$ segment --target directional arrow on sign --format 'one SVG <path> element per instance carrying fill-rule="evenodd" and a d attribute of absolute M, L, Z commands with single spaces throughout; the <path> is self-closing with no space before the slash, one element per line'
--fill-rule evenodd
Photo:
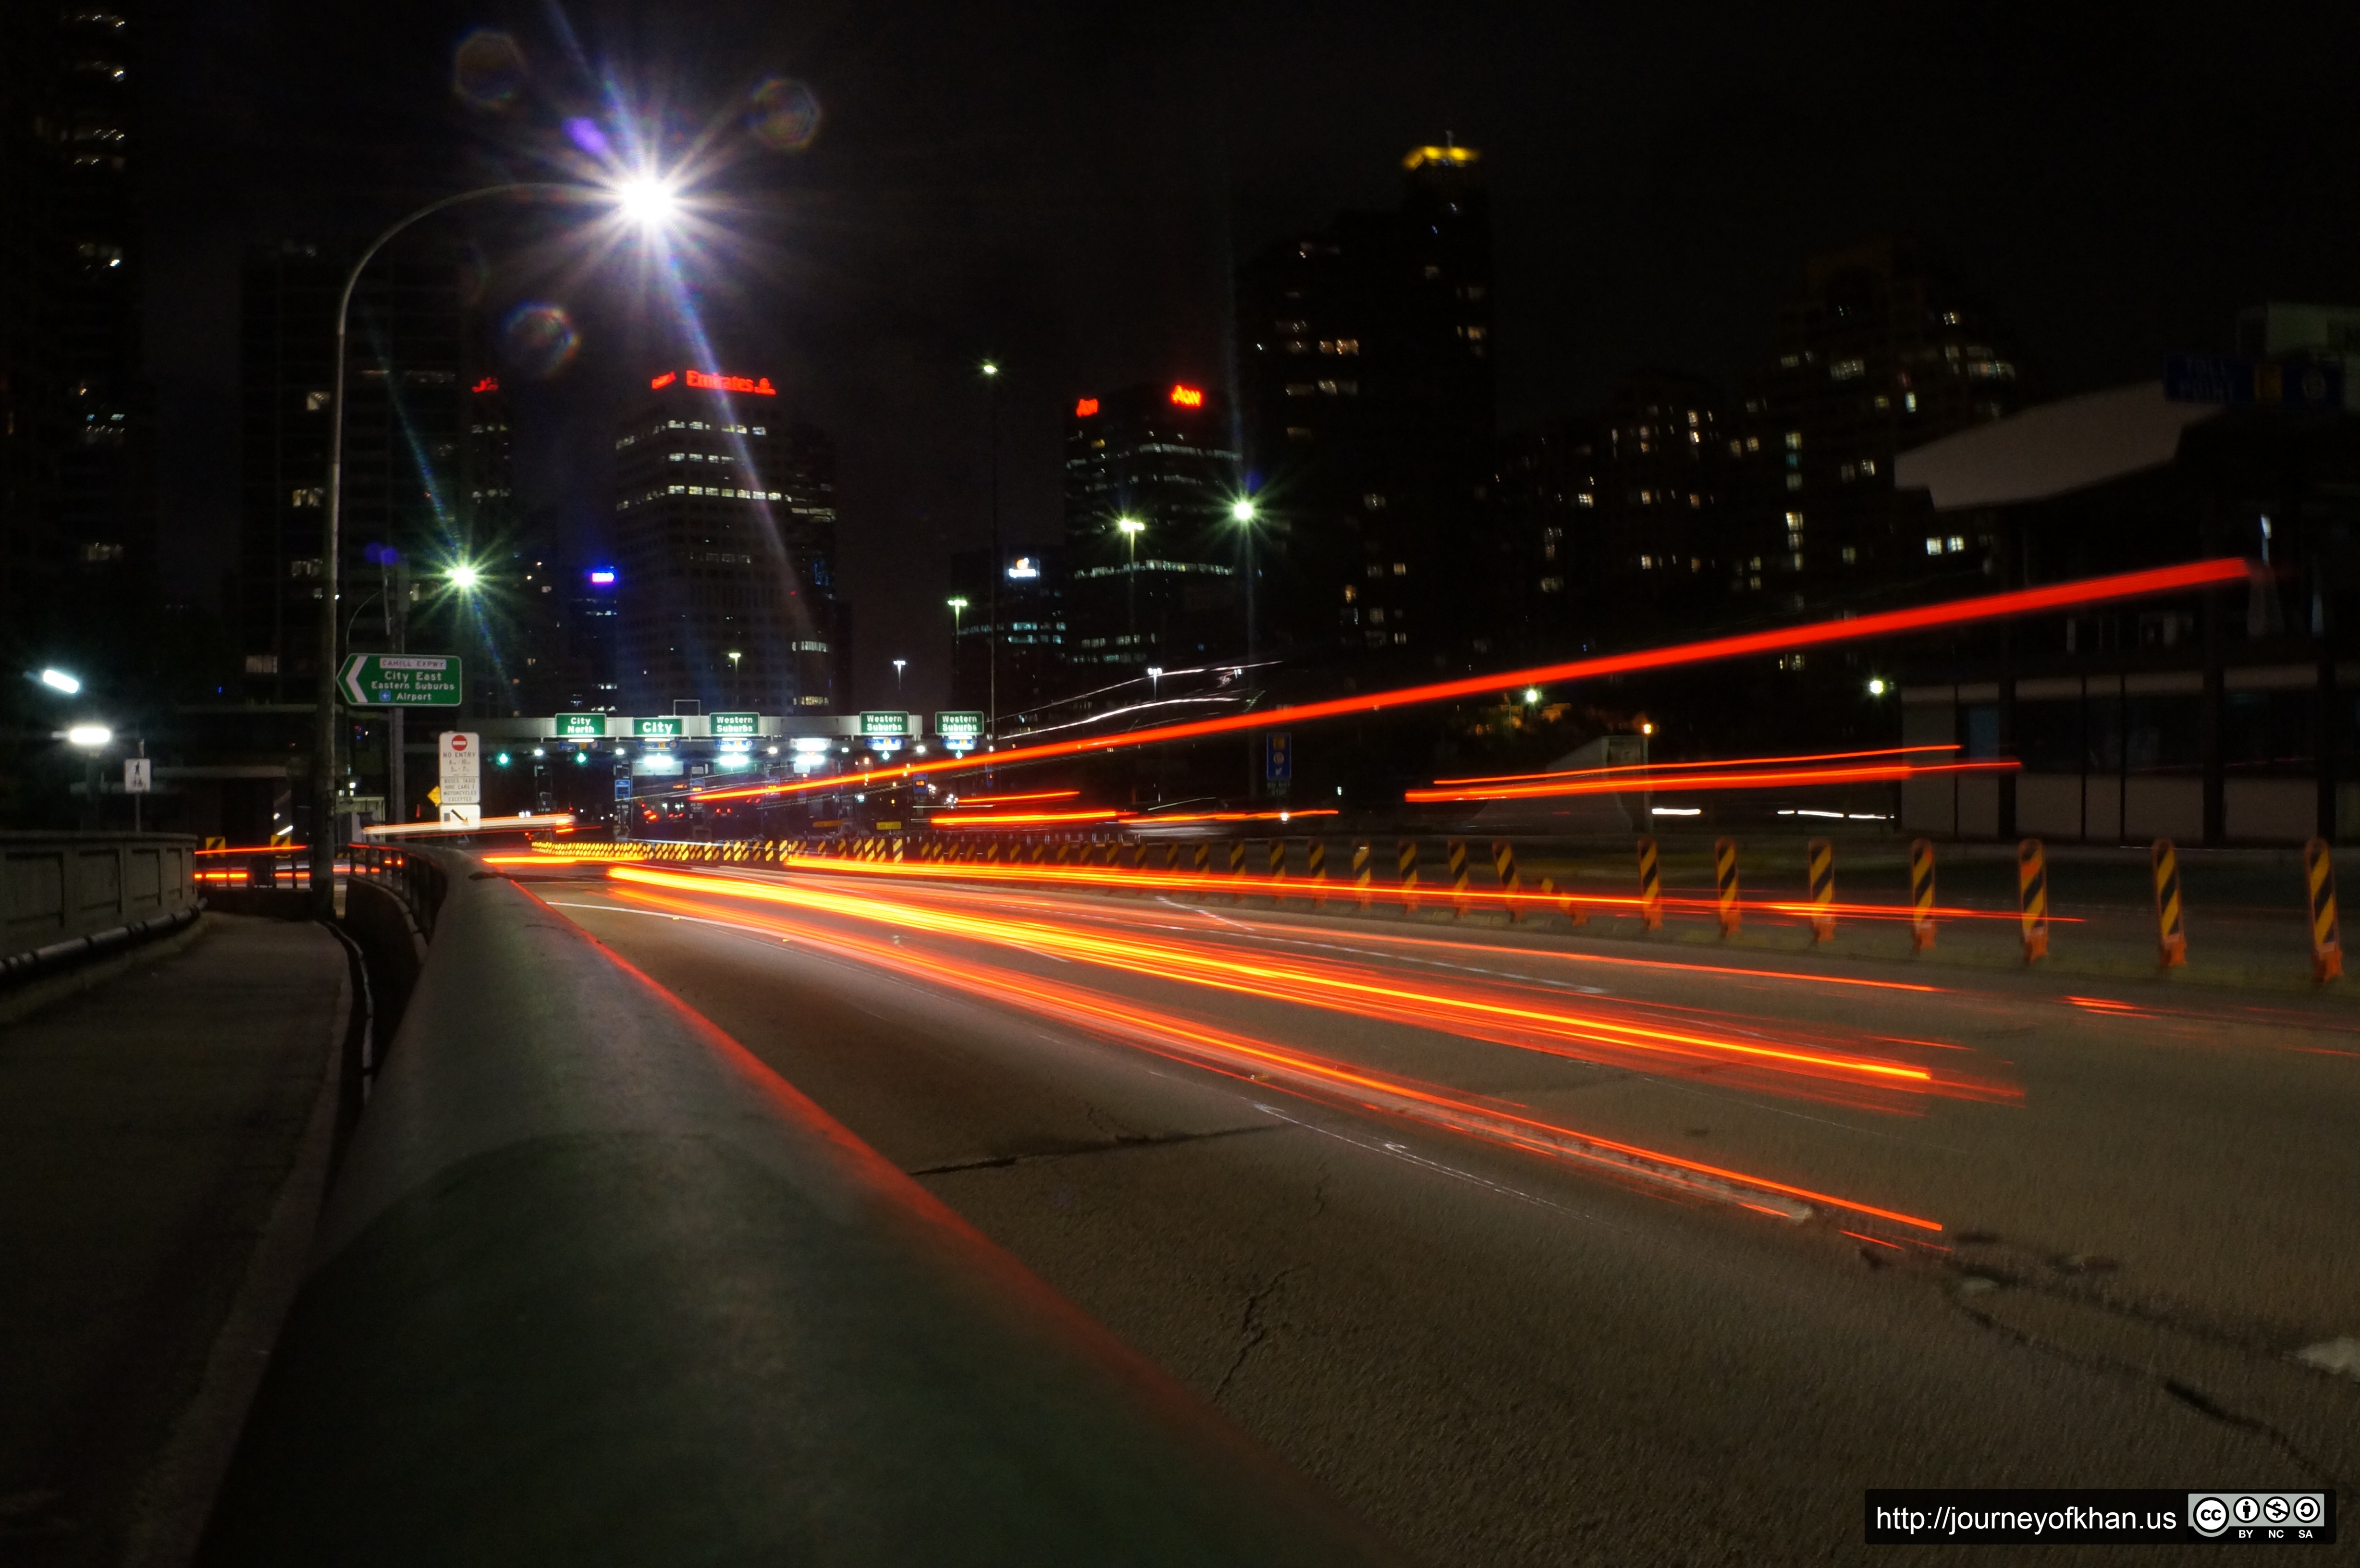
<path fill-rule="evenodd" d="M 350 655 L 340 669 L 338 681 L 346 698 L 356 706 L 458 706 L 463 700 L 463 662 L 457 656 L 410 654 L 366 653 Z"/>

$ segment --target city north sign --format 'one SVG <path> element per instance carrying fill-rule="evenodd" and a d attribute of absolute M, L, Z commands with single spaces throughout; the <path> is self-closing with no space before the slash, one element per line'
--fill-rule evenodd
<path fill-rule="evenodd" d="M 464 688 L 462 659 L 457 656 L 368 653 L 349 655 L 339 671 L 339 685 L 352 704 L 365 706 L 459 706 Z"/>

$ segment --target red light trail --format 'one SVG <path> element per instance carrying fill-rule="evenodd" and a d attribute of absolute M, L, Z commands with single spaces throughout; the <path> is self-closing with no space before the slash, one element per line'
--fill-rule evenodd
<path fill-rule="evenodd" d="M 1786 787 L 1811 787 L 1899 781 L 1919 777 L 2019 769 L 2021 764 L 2013 758 L 1916 766 L 1897 763 L 1830 767 L 1684 773 L 1671 778 L 1638 779 L 1556 778 L 1550 781 L 1476 789 L 1436 788 L 1404 791 L 1404 801 L 1410 803 L 1457 802 L 1561 797 L 1661 790 L 1667 792 L 1733 790 Z"/>
<path fill-rule="evenodd" d="M 1766 1090 L 1792 1092 L 1790 1079 L 1810 1083 L 1813 1094 L 1859 1104 L 1890 1093 L 1993 1098 L 1991 1087 L 1901 1062 L 1803 1040 L 1769 1041 L 1749 1029 L 1744 1037 L 1620 1016 L 1608 1005 L 1584 1002 L 1579 1012 L 1555 990 L 1496 980 L 1479 985 L 1427 975 L 1410 984 L 1363 964 L 1330 960 L 1256 957 L 1222 943 L 1166 937 L 1126 937 L 1054 919 L 1016 918 L 1003 910 L 973 916 L 934 904 L 916 904 L 803 885 L 613 866 L 608 877 L 628 884 L 783 906 L 940 936 L 960 938 L 1263 1000 L 1285 1001 L 1373 1020 L 1430 1029 L 1520 1050 L 1657 1072 L 1707 1065 L 1740 1070 Z"/>
<path fill-rule="evenodd" d="M 1512 671 L 1155 727 L 814 779 L 700 793 L 694 798 L 713 800 L 838 790 L 876 782 L 1105 752 L 1491 694 L 1503 688 L 1559 683 L 1906 635 L 2047 612 L 2212 587 L 2246 579 L 2250 568 L 2241 558 L 2222 558 L 1892 611 L 1576 660 Z"/>
<path fill-rule="evenodd" d="M 1788 1222 L 1808 1217 L 1801 1203 L 1888 1223 L 1922 1235 L 1939 1235 L 1944 1227 L 1937 1221 L 1592 1134 L 1521 1113 L 1524 1107 L 1472 1097 L 1417 1080 L 1369 1070 L 1086 989 L 816 927 L 805 921 L 744 916 L 742 923 L 799 945 L 870 964 L 997 1005 L 1015 1007 L 1251 1083 L 1258 1089 L 1366 1109 L 1561 1161 L 1573 1161 L 1612 1177 L 1684 1196 L 1734 1203 Z M 631 901 L 671 910 L 705 914 L 711 907 L 634 888 L 622 891 Z"/>

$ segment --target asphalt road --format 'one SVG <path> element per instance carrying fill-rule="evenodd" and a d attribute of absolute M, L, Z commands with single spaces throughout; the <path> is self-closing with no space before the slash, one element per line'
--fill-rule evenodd
<path fill-rule="evenodd" d="M 2360 1468 L 2360 1022 L 2332 1004 L 1576 938 L 1157 898 L 923 884 L 910 877 L 733 870 L 627 884 L 589 866 L 539 883 L 542 896 L 737 1039 L 1064 1292 L 1432 1563 L 1795 1563 L 1863 1559 L 1861 1494 L 1868 1486 L 2353 1487 Z M 2010 1563 L 2085 1554 L 2005 1548 Z"/>

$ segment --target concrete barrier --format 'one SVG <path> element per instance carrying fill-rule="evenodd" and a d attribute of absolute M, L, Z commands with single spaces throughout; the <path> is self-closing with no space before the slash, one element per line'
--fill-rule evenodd
<path fill-rule="evenodd" d="M 60 966 L 93 953 L 179 928 L 196 916 L 197 892 L 194 872 L 195 838 L 174 835 L 11 832 L 0 836 L 0 975 L 14 975 Z"/>
<path fill-rule="evenodd" d="M 453 866 L 425 967 L 324 1216 L 315 1255 L 217 1505 L 199 1562 L 213 1564 L 413 1564 L 436 1562 L 1346 1563 L 1389 1560 L 1384 1548 L 1202 1402 L 1133 1355 L 719 1032 L 516 885 Z"/>

